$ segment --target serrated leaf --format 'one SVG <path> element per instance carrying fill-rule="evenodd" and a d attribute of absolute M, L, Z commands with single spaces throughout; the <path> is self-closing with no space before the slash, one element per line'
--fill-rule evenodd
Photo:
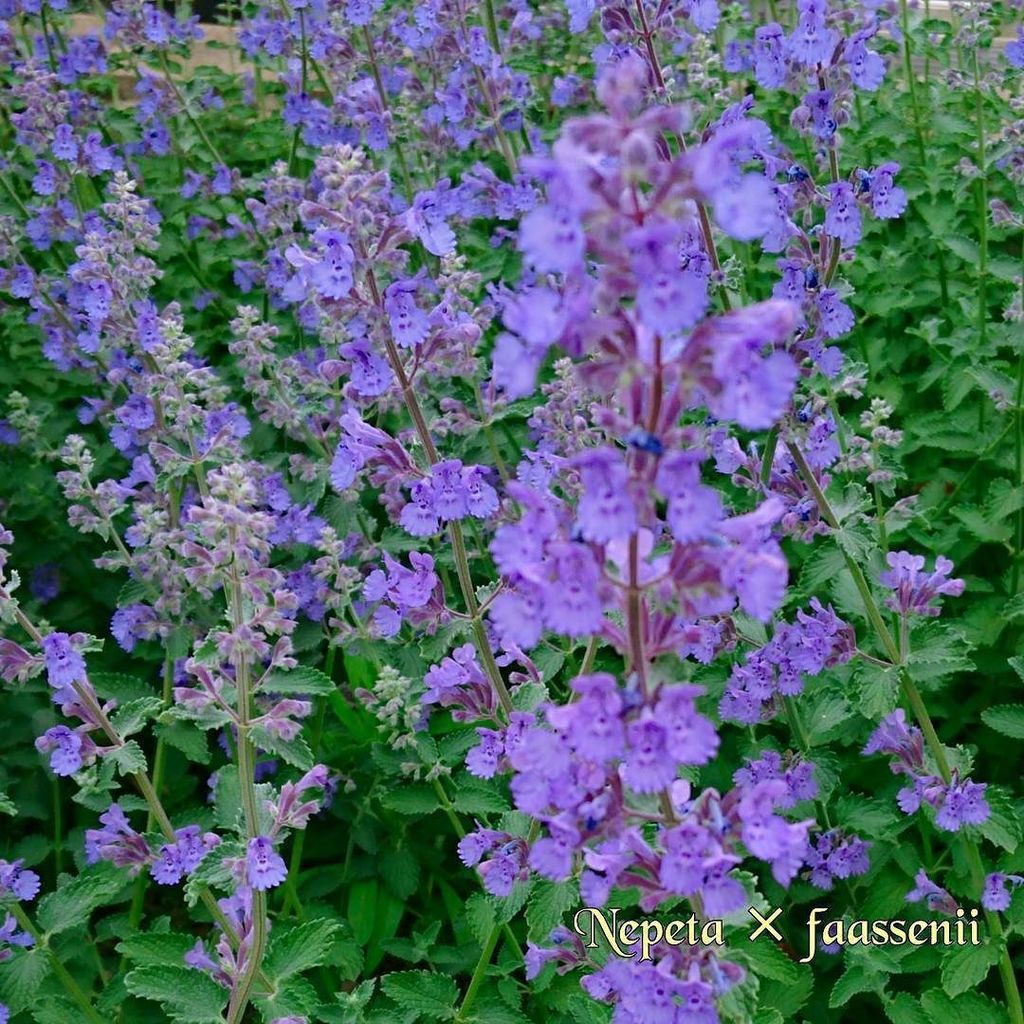
<path fill-rule="evenodd" d="M 974 827 L 990 841 L 1008 851 L 1013 853 L 1022 839 L 1022 824 L 1021 817 L 1012 801 L 1001 787 L 990 785 L 986 789 L 985 798 L 991 812 L 989 817 L 983 824 Z"/>
<path fill-rule="evenodd" d="M 834 1009 L 844 1005 L 855 995 L 865 992 L 881 992 L 885 986 L 886 976 L 875 971 L 868 970 L 861 966 L 855 964 L 848 967 L 840 978 L 836 981 L 829 998 L 829 1007 Z"/>
<path fill-rule="evenodd" d="M 337 689 L 328 675 L 314 668 L 299 666 L 289 671 L 279 670 L 271 671 L 261 683 L 259 689 L 263 692 L 278 694 L 321 695 L 329 695 Z"/>
<path fill-rule="evenodd" d="M 125 674 L 101 672 L 90 673 L 89 679 L 98 694 L 105 699 L 112 699 L 124 704 L 135 700 L 154 696 L 154 688 L 137 678 Z"/>
<path fill-rule="evenodd" d="M 253 741 L 257 746 L 280 757 L 288 763 L 306 772 L 313 767 L 314 761 L 313 753 L 307 742 L 300 733 L 289 739 L 284 738 L 260 726 L 252 727 L 251 733 Z"/>
<path fill-rule="evenodd" d="M 539 942 L 546 941 L 552 930 L 562 923 L 566 911 L 577 903 L 579 898 L 577 884 L 573 881 L 558 883 L 543 879 L 537 879 L 528 898 L 526 915 L 530 936 Z"/>
<path fill-rule="evenodd" d="M 501 814 L 509 809 L 508 801 L 497 789 L 495 784 L 466 775 L 457 780 L 455 792 L 452 797 L 452 803 L 456 810 L 473 815 L 492 813 Z"/>
<path fill-rule="evenodd" d="M 325 919 L 307 921 L 287 929 L 280 923 L 274 928 L 268 948 L 264 968 L 269 977 L 280 980 L 302 972 L 327 962 L 335 939 L 341 927 L 338 922 Z"/>
<path fill-rule="evenodd" d="M 201 764 L 208 764 L 210 760 L 210 754 L 205 733 L 188 723 L 179 721 L 170 721 L 165 723 L 161 722 L 156 725 L 155 730 L 157 737 L 185 754 L 189 761 Z"/>
<path fill-rule="evenodd" d="M 132 935 L 118 943 L 117 950 L 123 957 L 139 965 L 156 965 L 183 966 L 185 954 L 195 945 L 195 938 L 186 934 L 165 932 L 148 932 Z"/>
<path fill-rule="evenodd" d="M 148 720 L 156 716 L 163 707 L 163 701 L 158 697 L 142 697 L 128 702 L 117 709 L 112 718 L 113 725 L 122 737 L 128 737 L 144 728 Z"/>
<path fill-rule="evenodd" d="M 117 767 L 119 774 L 124 775 L 143 773 L 147 770 L 147 760 L 141 747 L 135 739 L 130 739 L 122 745 L 113 749 L 106 755 L 107 759 L 114 763 Z"/>
<path fill-rule="evenodd" d="M 993 945 L 969 945 L 951 949 L 943 958 L 940 974 L 943 988 L 948 995 L 955 997 L 980 985 L 999 958 L 999 950 Z"/>
<path fill-rule="evenodd" d="M 894 1024 L 929 1024 L 929 1017 L 919 1002 L 912 996 L 906 993 L 898 993 L 890 1000 L 884 1003 L 884 1010 L 889 1020 Z"/>
<path fill-rule="evenodd" d="M 40 987 L 50 970 L 46 954 L 40 949 L 34 948 L 29 950 L 14 950 L 9 959 L 0 963 L 0 1003 L 8 1006 L 12 1013 L 17 1013 L 35 1000 Z"/>
<path fill-rule="evenodd" d="M 745 943 L 742 948 L 744 958 L 758 977 L 767 978 L 790 985 L 797 980 L 803 972 L 798 964 L 785 955 L 779 947 L 771 942 L 755 941 L 751 943 Z"/>
<path fill-rule="evenodd" d="M 495 909 L 491 901 L 479 892 L 471 895 L 465 904 L 466 919 L 473 934 L 479 944 L 484 945 L 492 930 L 496 920 Z"/>
<path fill-rule="evenodd" d="M 453 1018 L 459 993 L 455 981 L 444 975 L 427 971 L 408 971 L 386 975 L 381 982 L 383 992 L 402 1007 L 413 1011 L 429 1020 L 447 1020 Z"/>
<path fill-rule="evenodd" d="M 129 972 L 125 978 L 125 986 L 133 995 L 159 1003 L 173 1019 L 191 1024 L 220 1024 L 222 1008 L 227 1001 L 228 992 L 204 972 L 186 967 L 156 966 L 141 966 Z"/>
<path fill-rule="evenodd" d="M 61 883 L 55 891 L 48 894 L 40 901 L 37 912 L 37 923 L 41 930 L 48 935 L 55 935 L 74 927 L 84 925 L 93 910 L 112 901 L 129 884 L 125 874 L 106 862 L 85 870 L 76 877 L 63 876 Z"/>
<path fill-rule="evenodd" d="M 388 791 L 382 798 L 381 802 L 387 808 L 401 814 L 416 815 L 430 813 L 437 809 L 439 805 L 437 793 L 431 787 L 424 784 L 408 784 Z"/>
<path fill-rule="evenodd" d="M 981 714 L 982 719 L 985 724 L 1004 735 L 1017 739 L 1024 739 L 1024 705 L 1018 704 L 1014 705 L 1005 704 L 991 707 L 984 710 Z"/>

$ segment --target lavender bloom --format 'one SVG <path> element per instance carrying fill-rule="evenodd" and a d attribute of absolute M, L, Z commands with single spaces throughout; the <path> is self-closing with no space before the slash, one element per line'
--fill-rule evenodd
<path fill-rule="evenodd" d="M 838 182 L 827 185 L 827 191 L 830 198 L 825 214 L 824 229 L 827 234 L 836 239 L 844 246 L 848 247 L 856 245 L 861 240 L 862 226 L 860 210 L 856 203 L 853 187 L 849 182 Z"/>
<path fill-rule="evenodd" d="M 245 858 L 246 879 L 253 889 L 263 891 L 277 886 L 284 882 L 287 876 L 287 867 L 284 861 L 274 849 L 272 840 L 263 836 L 256 836 L 249 841 Z"/>
<path fill-rule="evenodd" d="M 35 872 L 22 868 L 23 863 L 21 859 L 11 862 L 0 859 L 0 895 L 9 896 L 19 901 L 30 901 L 36 896 L 40 888 L 40 878 Z"/>
<path fill-rule="evenodd" d="M 873 212 L 879 219 L 892 219 L 900 216 L 906 208 L 907 196 L 903 189 L 894 185 L 894 176 L 900 169 L 900 164 L 893 162 L 889 162 L 879 166 L 873 173 L 860 171 L 860 187 L 862 191 L 867 190 Z"/>
<path fill-rule="evenodd" d="M 50 767 L 57 776 L 70 776 L 76 774 L 86 763 L 90 763 L 95 759 L 96 749 L 92 741 L 84 732 L 73 730 L 62 724 L 49 729 L 35 741 L 35 747 L 42 753 L 50 753 Z"/>
<path fill-rule="evenodd" d="M 194 825 L 175 830 L 176 842 L 162 845 L 149 869 L 152 875 L 159 884 L 172 885 L 177 883 L 197 868 L 208 851 L 220 843 L 219 837 L 212 833 L 201 835 L 199 827 Z"/>
<path fill-rule="evenodd" d="M 57 691 L 65 691 L 76 683 L 84 682 L 86 677 L 86 668 L 84 659 L 75 646 L 72 638 L 67 633 L 55 632 L 43 637 L 42 647 L 49 684 Z"/>
<path fill-rule="evenodd" d="M 809 67 L 830 62 L 834 50 L 840 38 L 838 32 L 827 25 L 828 8 L 824 0 L 798 0 L 798 18 L 797 25 L 788 42 L 788 52 L 793 59 Z"/>
<path fill-rule="evenodd" d="M 32 594 L 41 604 L 50 602 L 58 596 L 61 588 L 60 584 L 61 580 L 59 568 L 50 562 L 36 567 L 33 571 L 30 582 L 30 590 Z"/>
<path fill-rule="evenodd" d="M 948 578 L 953 569 L 953 562 L 942 556 L 937 556 L 934 573 L 924 573 L 925 557 L 901 551 L 887 553 L 887 562 L 890 568 L 879 576 L 880 583 L 895 592 L 886 601 L 887 607 L 904 615 L 938 616 L 941 609 L 936 602 L 942 596 L 959 596 L 964 590 L 964 579 Z"/>
<path fill-rule="evenodd" d="M 127 867 L 132 875 L 137 874 L 142 867 L 152 861 L 153 855 L 145 840 L 130 825 L 121 807 L 114 802 L 99 818 L 103 828 L 86 830 L 85 837 L 86 863 L 92 864 L 102 860 L 108 860 L 120 867 Z"/>
<path fill-rule="evenodd" d="M 1013 890 L 1024 883 L 1024 877 L 1017 875 L 1010 875 L 997 872 L 988 875 L 985 879 L 984 887 L 981 899 L 982 905 L 987 911 L 1002 912 L 1009 908 Z"/>
<path fill-rule="evenodd" d="M 1006 45 L 1004 55 L 1007 61 L 1012 67 L 1019 68 L 1024 68 L 1024 25 L 1020 25 L 1017 31 L 1017 38 Z"/>
<path fill-rule="evenodd" d="M 865 41 L 873 35 L 874 30 L 867 30 L 853 34 L 846 42 L 843 53 L 852 81 L 858 88 L 873 92 L 881 85 L 885 75 L 885 64 L 881 56 L 867 48 Z"/>
<path fill-rule="evenodd" d="M 924 870 L 920 869 L 915 876 L 915 886 L 906 896 L 907 902 L 925 902 L 929 910 L 952 916 L 956 914 L 958 907 L 957 903 L 948 892 L 931 881 Z"/>
<path fill-rule="evenodd" d="M 870 866 L 868 852 L 871 844 L 855 836 L 845 836 L 838 830 L 833 829 L 820 835 L 810 844 L 807 860 L 810 882 L 826 892 L 832 888 L 836 878 L 842 880 L 867 873 Z"/>

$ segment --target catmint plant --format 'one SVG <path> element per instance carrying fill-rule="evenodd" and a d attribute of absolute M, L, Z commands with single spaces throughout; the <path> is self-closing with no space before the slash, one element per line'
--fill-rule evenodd
<path fill-rule="evenodd" d="M 1024 737 L 1019 640 L 1024 501 L 1021 30 L 1018 6 L 803 0 L 729 4 L 708 0 L 284 1 L 223 8 L 221 29 L 144 0 L 117 0 L 100 13 L 66 0 L 12 0 L 0 6 L 0 630 L 0 697 L 10 736 L 0 771 L 0 1024 L 161 1020 L 213 1024 L 410 1021 L 713 1022 L 997 1020 L 1021 1024 L 1022 836 L 1014 743 Z M 976 929 L 978 940 L 957 946 L 856 943 L 805 925 L 838 922 Z M 634 941 L 580 928 L 597 918 L 647 922 Z M 693 941 L 668 939 L 669 921 L 691 928 Z M 770 935 L 754 920 L 778 908 Z"/>

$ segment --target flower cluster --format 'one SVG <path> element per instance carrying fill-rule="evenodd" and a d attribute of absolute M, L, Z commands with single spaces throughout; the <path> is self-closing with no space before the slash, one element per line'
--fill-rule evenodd
<path fill-rule="evenodd" d="M 935 809 L 935 824 L 941 829 L 954 832 L 965 826 L 982 824 L 990 818 L 991 810 L 985 798 L 986 785 L 959 778 L 955 770 L 948 783 L 928 769 L 925 762 L 922 732 L 917 727 L 908 725 L 902 708 L 888 715 L 872 734 L 863 750 L 864 755 L 881 753 L 891 755 L 890 767 L 893 773 L 907 776 L 909 784 L 897 793 L 897 802 L 903 813 L 912 814 L 925 803 Z"/>

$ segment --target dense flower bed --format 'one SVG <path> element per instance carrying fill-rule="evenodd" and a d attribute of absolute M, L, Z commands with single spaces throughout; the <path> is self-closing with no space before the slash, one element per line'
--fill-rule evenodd
<path fill-rule="evenodd" d="M 227 9 L 241 72 L 194 64 L 198 21 L 137 0 L 114 0 L 94 34 L 60 0 L 0 2 L 0 367 L 0 695 L 8 736 L 0 769 L 0 1022 L 140 1022 L 688 1024 L 858 1021 L 882 1011 L 893 1024 L 1024 1024 L 1024 833 L 1019 800 L 1024 540 L 1024 136 L 1020 4 L 956 4 L 941 12 L 895 0 L 480 1 L 289 0 Z M 815 906 L 839 922 L 977 922 L 977 944 L 842 944 L 806 925 Z M 578 909 L 658 921 L 658 938 L 634 949 L 583 942 Z M 688 918 L 693 929 L 721 925 L 722 944 L 662 941 L 664 923 Z M 778 941 L 757 933 L 750 909 L 782 908 Z"/>

